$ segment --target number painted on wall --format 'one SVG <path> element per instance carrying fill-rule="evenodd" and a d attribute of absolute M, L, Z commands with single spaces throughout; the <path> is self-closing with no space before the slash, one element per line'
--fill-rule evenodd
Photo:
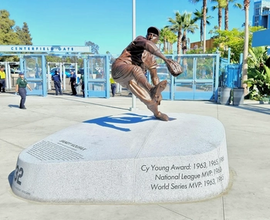
<path fill-rule="evenodd" d="M 14 177 L 14 181 L 18 184 L 21 185 L 21 183 L 20 179 L 22 178 L 24 171 L 22 167 L 19 167 L 17 164 Z"/>

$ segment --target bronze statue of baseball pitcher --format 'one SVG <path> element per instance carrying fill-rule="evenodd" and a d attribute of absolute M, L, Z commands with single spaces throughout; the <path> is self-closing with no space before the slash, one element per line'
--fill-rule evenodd
<path fill-rule="evenodd" d="M 154 116 L 159 119 L 164 121 L 168 121 L 169 117 L 165 114 L 158 111 L 158 104 L 159 106 L 162 99 L 161 92 L 165 89 L 167 84 L 167 79 L 160 82 L 157 73 L 157 64 L 155 59 L 155 55 L 156 56 L 164 60 L 166 64 L 168 69 L 172 75 L 176 76 L 182 73 L 181 66 L 176 62 L 170 59 L 168 59 L 163 55 L 155 44 L 158 42 L 159 38 L 160 31 L 155 27 L 150 27 L 147 29 L 147 33 L 146 37 L 139 36 L 135 39 L 124 49 L 122 53 L 115 61 L 112 66 L 112 78 L 122 86 L 127 88 L 138 98 L 146 105 L 149 110 L 153 112 Z M 145 75 L 147 69 L 150 73 L 153 86 L 148 82 Z"/>

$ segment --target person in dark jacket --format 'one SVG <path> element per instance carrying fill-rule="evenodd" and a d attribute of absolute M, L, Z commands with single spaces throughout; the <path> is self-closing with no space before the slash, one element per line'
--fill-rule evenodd
<path fill-rule="evenodd" d="M 52 77 L 53 82 L 54 80 L 54 84 L 56 95 L 60 94 L 61 95 L 62 95 L 61 80 L 59 73 L 58 75 L 58 70 L 55 70 L 55 73 Z"/>
<path fill-rule="evenodd" d="M 70 82 L 72 93 L 72 95 L 77 95 L 76 86 L 76 75 L 74 71 L 71 71 Z"/>

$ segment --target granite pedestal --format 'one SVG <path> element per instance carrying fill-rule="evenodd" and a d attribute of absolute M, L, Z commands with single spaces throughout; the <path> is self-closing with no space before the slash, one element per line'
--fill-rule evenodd
<path fill-rule="evenodd" d="M 225 131 L 223 126 L 216 118 L 189 114 L 170 113 L 171 121 L 166 122 L 158 120 L 149 114 L 136 114 L 128 113 L 119 115 L 93 119 L 62 130 L 30 146 L 19 154 L 12 183 L 12 189 L 15 194 L 25 199 L 48 202 L 77 202 L 126 204 L 131 203 L 187 202 L 204 200 L 217 196 L 225 191 L 229 182 L 229 171 Z"/>

